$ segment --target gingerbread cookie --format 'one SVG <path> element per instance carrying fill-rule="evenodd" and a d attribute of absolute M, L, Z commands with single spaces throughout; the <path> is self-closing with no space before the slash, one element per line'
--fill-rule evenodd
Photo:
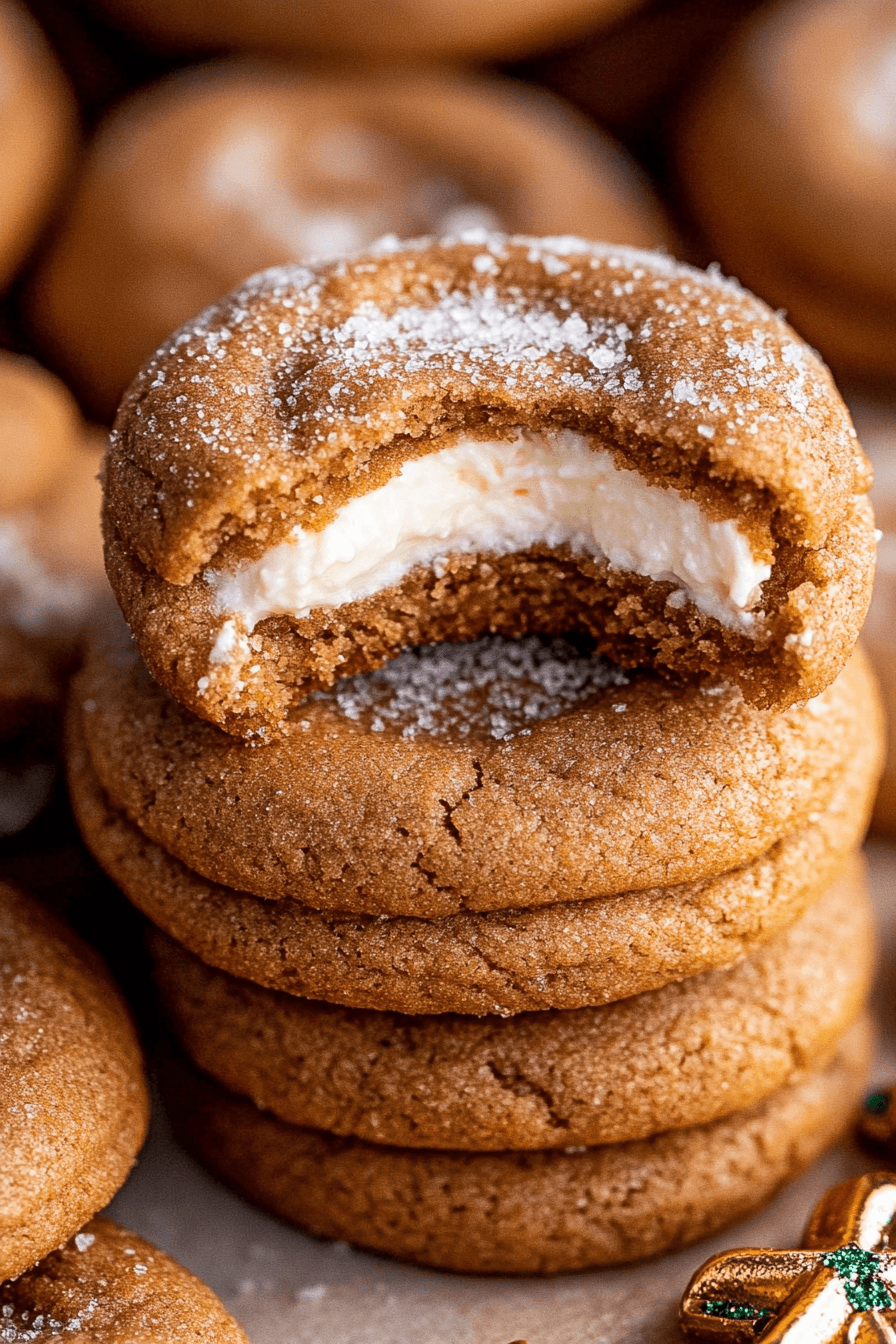
<path fill-rule="evenodd" d="M 891 405 L 870 403 L 856 406 L 855 412 L 858 426 L 875 471 L 875 479 L 872 497 L 876 520 L 882 533 L 879 543 L 873 598 L 862 634 L 862 642 L 876 675 L 887 720 L 887 750 L 873 820 L 874 829 L 886 835 L 896 835 L 896 415 Z"/>
<path fill-rule="evenodd" d="M 176 1035 L 195 1063 L 229 1089 L 290 1123 L 396 1146 L 466 1150 L 537 1149 L 614 1143 L 704 1123 L 757 1103 L 789 1082 L 803 1067 L 819 1064 L 858 1014 L 869 989 L 874 945 L 872 912 L 859 872 L 852 869 L 795 924 L 735 968 L 714 971 L 603 1007 L 566 1012 L 535 1012 L 505 1018 L 448 1016 L 412 1017 L 376 1011 L 360 1012 L 279 994 L 212 969 L 159 932 L 151 937 L 157 983 Z"/>
<path fill-rule="evenodd" d="M 142 32 L 168 52 L 226 47 L 338 57 L 369 57 L 389 61 L 420 58 L 508 58 L 563 40 L 597 25 L 608 25 L 635 7 L 641 0 L 490 0 L 485 6 L 473 0 L 455 0 L 449 8 L 434 0 L 307 0 L 299 12 L 288 0 L 223 0 L 210 9 L 199 0 L 102 0 L 103 9 L 130 31 Z"/>
<path fill-rule="evenodd" d="M 294 900 L 266 901 L 204 880 L 145 837 L 109 800 L 94 776 L 72 716 L 68 760 L 72 804 L 85 841 L 103 867 L 142 912 L 207 963 L 275 990 L 352 1006 L 415 1013 L 507 1014 L 549 1008 L 573 1008 L 621 999 L 738 960 L 782 930 L 824 892 L 864 833 L 876 783 L 879 745 L 872 737 L 857 753 L 825 811 L 752 863 L 705 881 L 526 910 L 462 913 L 438 919 L 317 912 Z"/>
<path fill-rule="evenodd" d="M 674 1131 L 631 1143 L 545 1152 L 466 1153 L 387 1147 L 286 1124 L 184 1066 L 168 1074 L 166 1105 L 178 1136 L 210 1169 L 254 1202 L 317 1233 L 434 1267 L 483 1273 L 550 1273 L 629 1261 L 667 1252 L 706 1236 L 760 1208 L 782 1184 L 794 1178 L 847 1129 L 862 1091 L 871 1048 L 869 1022 L 864 1018 L 846 1033 L 831 1064 L 794 1082 L 752 1108 L 699 1127 Z"/>
<path fill-rule="evenodd" d="M 0 351 L 0 627 L 9 627 L 53 659 L 64 661 L 99 596 L 107 590 L 103 572 L 99 515 L 101 495 L 98 477 L 106 445 L 105 433 L 84 425 L 72 396 L 59 380 L 30 359 Z"/>
<path fill-rule="evenodd" d="M 477 224 L 529 233 L 569 232 L 639 246 L 673 246 L 673 233 L 646 182 L 621 148 L 544 91 L 492 77 L 452 74 L 315 75 L 260 61 L 228 61 L 180 72 L 120 103 L 94 137 L 70 205 L 31 288 L 31 325 L 95 414 L 110 420 L 130 380 L 170 333 L 246 277 L 265 267 L 311 257 L 330 258 L 367 247 L 382 235 L 450 234 Z"/>
<path fill-rule="evenodd" d="M 11 834 L 26 825 L 47 802 L 55 774 L 60 701 L 86 626 L 108 591 L 103 568 L 99 520 L 101 496 L 97 478 L 107 436 L 83 424 L 73 397 L 59 380 L 29 359 L 0 351 L 0 744 L 0 834 Z"/>
<path fill-rule="evenodd" d="M 0 89 L 0 221 L 0 290 L 4 289 L 36 239 L 71 164 L 75 143 L 75 109 L 71 94 L 56 61 L 37 24 L 26 9 L 15 0 L 0 0 L 0 69 L 4 72 Z"/>
<path fill-rule="evenodd" d="M 750 707 L 733 687 L 673 688 L 651 675 L 629 676 L 560 642 L 498 639 L 407 652 L 375 674 L 345 680 L 331 693 L 308 700 L 296 733 L 258 752 L 187 713 L 150 679 L 128 640 L 111 630 L 104 643 L 96 642 L 72 693 L 93 770 L 111 801 L 152 840 L 208 879 L 266 898 L 295 899 L 311 907 L 375 914 L 441 916 L 461 911 L 529 907 L 712 878 L 755 859 L 828 803 L 848 760 L 873 775 L 881 731 L 875 688 L 861 653 L 856 655 L 835 683 L 808 705 L 777 713 Z"/>
<path fill-rule="evenodd" d="M 98 957 L 42 905 L 5 882 L 0 885 L 0 1035 L 4 1041 L 0 1067 L 0 1280 L 18 1275 L 68 1238 L 105 1204 L 125 1180 L 148 1128 L 149 1102 L 138 1041 L 125 1002 Z"/>
<path fill-rule="evenodd" d="M 896 377 L 896 183 L 893 172 L 896 131 L 893 96 L 896 55 L 896 14 L 887 0 L 789 0 L 762 8 L 717 63 L 685 116 L 677 147 L 681 186 L 713 255 L 773 304 L 785 306 L 795 327 L 835 365 L 864 377 Z"/>
<path fill-rule="evenodd" d="M 0 1338 L 12 1344 L 50 1344 L 73 1335 L 85 1344 L 131 1344 L 151 1340 L 155 1344 L 181 1344 L 185 1338 L 198 1344 L 247 1344 L 245 1335 L 212 1291 L 191 1273 L 147 1241 L 105 1217 L 95 1217 L 66 1243 L 14 1281 L 0 1284 Z"/>
<path fill-rule="evenodd" d="M 828 372 L 776 314 L 730 282 L 652 254 L 570 239 L 513 239 L 481 233 L 454 242 L 393 245 L 329 267 L 275 269 L 251 280 L 171 339 L 135 380 L 120 409 L 107 467 L 104 522 L 109 576 L 148 667 L 189 709 L 239 735 L 264 742 L 300 723 L 306 696 L 346 675 L 382 665 L 407 645 L 502 634 L 578 632 L 621 663 L 735 681 L 752 704 L 782 708 L 820 693 L 847 661 L 870 598 L 875 534 L 866 495 L 870 471 Z"/>

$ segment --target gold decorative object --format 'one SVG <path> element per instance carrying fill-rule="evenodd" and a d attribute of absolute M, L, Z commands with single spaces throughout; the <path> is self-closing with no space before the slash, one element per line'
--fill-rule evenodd
<path fill-rule="evenodd" d="M 709 1260 L 695 1275 L 682 1298 L 680 1317 L 683 1332 L 692 1340 L 723 1344 L 896 1344 L 896 1226 L 893 1251 L 889 1246 L 890 1229 L 896 1214 L 896 1173 L 878 1172 L 836 1185 L 817 1205 L 807 1225 L 801 1250 L 742 1249 L 724 1253 Z"/>
<path fill-rule="evenodd" d="M 877 1089 L 866 1097 L 857 1128 L 858 1137 L 866 1145 L 887 1150 L 896 1159 L 896 1087 Z"/>

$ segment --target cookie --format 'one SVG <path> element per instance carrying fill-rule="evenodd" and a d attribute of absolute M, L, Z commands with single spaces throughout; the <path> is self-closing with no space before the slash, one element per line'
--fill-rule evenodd
<path fill-rule="evenodd" d="M 293 900 L 268 901 L 205 881 L 148 839 L 113 806 L 96 781 L 77 735 L 77 719 L 72 717 L 68 757 L 71 802 L 85 841 L 99 862 L 142 912 L 207 963 L 269 988 L 355 1007 L 410 1013 L 508 1014 L 550 1008 L 575 1008 L 622 999 L 742 958 L 796 919 L 828 887 L 865 831 L 876 780 L 877 744 L 850 763 L 837 794 L 816 818 L 751 864 L 706 881 L 526 910 L 462 913 L 440 919 L 320 913 Z"/>
<path fill-rule="evenodd" d="M 873 918 L 858 864 L 854 864 L 795 925 L 733 968 L 715 971 L 604 1007 L 481 1018 L 447 1015 L 420 1017 L 340 1008 L 276 993 L 212 969 L 160 932 L 151 937 L 157 984 L 177 1037 L 195 1063 L 229 1089 L 288 1122 L 389 1145 L 478 1151 L 560 1148 L 621 1142 L 708 1122 L 755 1104 L 789 1082 L 800 1069 L 818 1064 L 859 1013 L 868 991 L 873 963 Z"/>
<path fill-rule="evenodd" d="M 55 774 L 61 701 L 87 625 L 109 594 L 103 566 L 100 521 L 101 492 L 97 479 L 107 435 L 84 424 L 72 395 L 56 377 L 30 360 L 0 350 L 0 745 L 0 834 L 11 834 L 28 824 L 47 802 Z"/>
<path fill-rule="evenodd" d="M 66 468 L 81 430 L 81 416 L 72 395 L 61 381 L 31 359 L 0 350 L 0 515 L 29 506 L 51 488 L 58 474 Z"/>
<path fill-rule="evenodd" d="M 58 378 L 28 359 L 0 351 L 0 626 L 9 627 L 52 658 L 56 654 L 64 660 L 82 630 L 99 595 L 106 592 L 99 521 L 101 494 L 98 477 L 106 446 L 106 434 L 83 423 L 74 399 Z"/>
<path fill-rule="evenodd" d="M 465 1153 L 386 1147 L 287 1124 L 183 1066 L 168 1080 L 166 1104 L 178 1137 L 218 1176 L 267 1210 L 322 1235 L 438 1268 L 486 1273 L 551 1273 L 630 1261 L 664 1253 L 709 1235 L 760 1208 L 781 1185 L 795 1177 L 848 1128 L 862 1093 L 871 1045 L 868 1020 L 864 1018 L 843 1037 L 833 1062 L 784 1088 L 756 1106 L 707 1125 L 670 1132 L 632 1143 L 544 1152 Z"/>
<path fill-rule="evenodd" d="M 0 197 L 0 290 L 5 289 L 33 244 L 50 211 L 75 154 L 75 107 L 69 88 L 41 31 L 25 7 L 14 0 L 0 0 L 0 64 L 3 70 L 3 84 L 0 93 L 0 181 L 4 185 Z"/>
<path fill-rule="evenodd" d="M 827 370 L 777 315 L 732 283 L 653 254 L 571 239 L 512 239 L 478 232 L 455 242 L 394 244 L 347 262 L 312 268 L 275 268 L 246 283 L 175 335 L 142 370 L 121 405 L 107 465 L 104 522 L 109 576 L 149 670 L 193 712 L 240 736 L 267 741 L 303 718 L 302 700 L 341 677 L 380 666 L 408 645 L 502 634 L 578 632 L 620 663 L 734 681 L 752 704 L 780 709 L 821 692 L 846 662 L 870 599 L 874 545 L 867 462 Z"/>
<path fill-rule="evenodd" d="M 788 0 L 762 9 L 715 64 L 684 118 L 677 149 L 680 186 L 713 256 L 774 304 L 786 306 L 790 322 L 837 367 L 862 376 L 892 379 L 896 373 L 896 191 L 892 168 L 896 129 L 892 111 L 893 65 L 896 19 L 892 6 L 880 0 Z"/>
<path fill-rule="evenodd" d="M 563 644 L 498 639 L 408 652 L 377 673 L 340 682 L 335 692 L 308 701 L 296 733 L 262 750 L 252 749 L 187 713 L 148 677 L 128 640 L 112 632 L 95 644 L 72 690 L 92 768 L 112 802 L 149 837 L 204 877 L 258 896 L 359 913 L 439 917 L 459 911 L 528 907 L 711 878 L 750 862 L 825 807 L 849 759 L 873 774 L 881 730 L 875 688 L 861 653 L 816 701 L 781 713 L 757 710 L 730 687 L 674 689 L 650 674 L 630 677 Z"/>
<path fill-rule="evenodd" d="M 0 1284 L 0 1337 L 12 1344 L 49 1344 L 72 1335 L 91 1344 L 131 1344 L 152 1339 L 153 1344 L 181 1344 L 185 1338 L 200 1344 L 247 1344 L 246 1336 L 209 1288 L 190 1272 L 147 1241 L 105 1217 L 96 1217 L 61 1247 L 14 1281 Z"/>
<path fill-rule="evenodd" d="M 863 631 L 862 641 L 877 677 L 887 722 L 887 750 L 873 818 L 874 829 L 885 835 L 896 835 L 896 415 L 890 407 L 878 405 L 856 407 L 858 422 L 875 470 L 873 501 L 877 521 L 882 533 L 879 544 L 873 599 Z"/>
<path fill-rule="evenodd" d="M 609 24 L 636 6 L 639 0 L 491 0 L 485 5 L 466 0 L 447 8 L 436 0 L 365 0 L 362 4 L 339 0 L 312 0 L 299 11 L 283 0 L 226 0 L 210 9 L 199 0 L 102 0 L 102 8 L 127 30 L 145 33 L 167 51 L 231 47 L 330 56 L 376 57 L 381 60 L 445 57 L 508 58 L 569 37 L 593 26 Z"/>
<path fill-rule="evenodd" d="M 440 73 L 317 76 L 276 64 L 233 60 L 179 72 L 121 102 L 94 135 L 74 196 L 30 289 L 31 326 L 95 415 L 110 421 L 130 380 L 170 333 L 246 277 L 266 267 L 312 256 L 330 258 L 368 246 L 381 236 L 439 235 L 477 224 L 529 233 L 568 232 L 641 246 L 675 245 L 662 209 L 626 152 L 547 93 L 495 77 Z"/>
<path fill-rule="evenodd" d="M 149 1102 L 139 1045 L 125 1002 L 99 958 L 43 906 L 8 883 L 0 884 L 0 1033 L 4 1042 L 0 1063 L 0 1278 L 15 1277 L 71 1236 L 110 1199 L 124 1181 L 147 1132 Z"/>

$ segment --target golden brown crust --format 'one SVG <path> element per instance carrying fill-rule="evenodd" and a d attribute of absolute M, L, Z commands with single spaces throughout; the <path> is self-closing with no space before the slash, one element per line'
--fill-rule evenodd
<path fill-rule="evenodd" d="M 0 1280 L 19 1274 L 66 1239 L 111 1198 L 127 1176 L 147 1130 L 149 1103 L 139 1044 L 124 1000 L 99 958 L 44 907 L 9 884 L 0 884 L 0 1030 L 4 1043 L 0 1063 Z"/>
<path fill-rule="evenodd" d="M 72 1335 L 85 1344 L 182 1344 L 186 1338 L 195 1344 L 247 1344 L 246 1336 L 209 1288 L 190 1272 L 147 1241 L 105 1217 L 95 1217 L 69 1241 L 12 1282 L 0 1284 L 0 1306 L 3 1310 L 3 1338 L 14 1344 L 49 1344 Z"/>
<path fill-rule="evenodd" d="M 878 767 L 882 729 L 876 690 L 861 652 L 817 702 L 779 714 L 750 707 L 735 690 L 675 690 L 649 675 L 587 695 L 554 717 L 534 721 L 507 740 L 451 730 L 405 738 L 401 724 L 416 726 L 411 710 L 389 731 L 374 731 L 370 714 L 356 720 L 331 696 L 306 705 L 305 729 L 258 751 L 193 718 L 148 677 L 128 641 L 111 634 L 104 644 L 97 643 L 73 688 L 73 714 L 80 708 L 89 760 L 107 794 L 142 832 L 206 878 L 265 898 L 294 899 L 312 907 L 374 914 L 442 916 L 458 911 L 537 906 L 714 877 L 756 858 L 827 803 L 848 760 L 870 777 Z M 478 705 L 472 691 L 457 706 L 464 729 Z"/>
<path fill-rule="evenodd" d="M 341 251 L 388 233 L 406 237 L 444 229 L 450 206 L 473 204 L 515 232 L 550 233 L 562 229 L 635 246 L 675 246 L 660 205 L 622 149 L 545 92 L 494 77 L 439 73 L 314 74 L 245 58 L 190 68 L 139 92 L 118 106 L 94 136 L 74 195 L 30 290 L 31 323 L 94 413 L 110 421 L 130 380 L 170 333 L 246 277 L 268 266 L 325 250 L 336 230 Z M 245 168 L 246 144 L 251 145 L 255 170 Z"/>
<path fill-rule="evenodd" d="M 840 788 L 810 825 L 783 840 L 750 865 L 702 882 L 527 910 L 459 914 L 440 919 L 396 918 L 316 912 L 293 900 L 267 901 L 204 880 L 150 841 L 112 806 L 94 776 L 72 715 L 68 755 L 71 802 L 88 848 L 134 903 L 159 926 L 209 964 L 270 988 L 354 1007 L 410 1013 L 508 1014 L 550 1008 L 573 1008 L 615 1001 L 740 959 L 794 921 L 829 885 L 864 832 L 872 801 L 878 757 L 876 742 L 849 763 Z"/>
<path fill-rule="evenodd" d="M 37 237 L 72 160 L 75 141 L 75 111 L 73 99 L 56 61 L 41 32 L 26 8 L 15 0 L 0 0 L 0 52 L 4 73 L 3 99 L 0 108 L 0 181 L 4 186 L 0 195 L 0 290 L 4 289 Z"/>
<path fill-rule="evenodd" d="M 757 1106 L 705 1126 L 666 1133 L 647 1140 L 567 1152 L 472 1154 L 379 1146 L 286 1124 L 184 1067 L 168 1080 L 166 1100 L 170 1117 L 182 1141 L 219 1176 L 266 1209 L 323 1235 L 435 1267 L 484 1273 L 550 1273 L 635 1260 L 669 1251 L 705 1236 L 761 1207 L 782 1184 L 794 1178 L 848 1127 L 862 1093 L 871 1050 L 869 1022 L 864 1018 L 846 1034 L 831 1065 L 785 1088 Z"/>
<path fill-rule="evenodd" d="M 782 707 L 821 691 L 848 657 L 870 597 L 874 548 L 866 462 L 828 372 L 777 316 L 735 285 L 653 254 L 572 240 L 519 240 L 483 236 L 483 242 L 414 244 L 317 269 L 280 268 L 253 279 L 172 338 L 138 376 L 121 406 L 107 467 L 105 521 L 109 575 L 150 668 L 190 709 L 241 735 L 273 735 L 307 693 L 349 671 L 385 661 L 375 641 L 392 638 L 394 653 L 422 622 L 425 637 L 445 638 L 434 577 L 410 573 L 410 616 L 387 632 L 382 611 L 328 612 L 266 618 L 224 676 L 209 676 L 209 656 L 223 622 L 204 576 L 209 563 L 226 568 L 283 540 L 292 526 L 319 523 L 350 495 L 387 479 L 408 455 L 433 450 L 464 429 L 491 436 L 521 426 L 538 431 L 562 425 L 595 435 L 623 465 L 695 498 L 715 517 L 736 518 L 773 558 L 750 638 L 685 604 L 668 603 L 671 587 L 616 578 L 608 594 L 601 565 L 575 564 L 594 585 L 601 618 L 612 617 L 604 650 L 623 660 L 730 677 L 758 704 Z M 495 594 L 475 576 L 467 580 L 480 625 L 471 631 L 460 601 L 454 617 L 466 638 L 489 630 Z M 335 666 L 326 649 L 334 638 L 348 638 L 352 655 Z M 380 617 L 371 652 L 364 652 L 366 616 Z M 508 620 L 525 620 L 519 599 Z"/>
<path fill-rule="evenodd" d="M 289 0 L 226 0 L 209 10 L 201 0 L 103 0 L 103 8 L 130 29 L 148 34 L 167 51 L 228 47 L 326 56 L 373 57 L 389 62 L 418 58 L 489 58 L 518 56 L 572 36 L 595 25 L 610 24 L 634 7 L 638 0 L 490 0 L 486 6 L 471 0 L 455 1 L 449 10 L 437 0 L 366 0 L 347 4 L 344 0 L 307 0 L 299 12 Z"/>
<path fill-rule="evenodd" d="M 896 197 L 892 169 L 892 142 L 873 106 L 887 107 L 885 62 L 896 32 L 892 8 L 885 0 L 792 0 L 762 11 L 746 26 L 691 103 L 680 131 L 677 155 L 681 184 L 713 255 L 771 302 L 785 306 L 794 325 L 834 363 L 866 377 L 892 378 L 896 372 L 896 325 L 892 317 L 896 293 Z"/>
<path fill-rule="evenodd" d="M 226 1087 L 287 1122 L 389 1145 L 474 1151 L 540 1149 L 622 1142 L 707 1122 L 754 1105 L 789 1082 L 801 1069 L 817 1066 L 862 1009 L 873 967 L 873 920 L 860 865 L 856 862 L 798 922 L 735 968 L 719 970 L 596 1009 L 527 1013 L 507 1019 L 456 1016 L 410 1017 L 391 1013 L 352 1011 L 276 993 L 212 969 L 158 931 L 151 938 L 157 984 L 176 1035 L 194 1062 Z"/>

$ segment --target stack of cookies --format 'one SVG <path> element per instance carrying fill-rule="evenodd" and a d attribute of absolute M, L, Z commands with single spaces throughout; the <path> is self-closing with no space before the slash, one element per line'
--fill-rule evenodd
<path fill-rule="evenodd" d="M 776 314 L 733 284 L 655 255 L 568 239 L 515 239 L 476 233 L 452 242 L 388 245 L 350 262 L 264 272 L 173 337 L 136 378 L 120 411 L 104 478 L 107 570 L 129 625 L 98 641 L 74 688 L 68 743 L 72 801 L 89 847 L 150 920 L 159 988 L 187 1057 L 165 1067 L 169 1112 L 182 1139 L 217 1173 L 259 1204 L 314 1231 L 431 1265 L 479 1272 L 544 1272 L 632 1260 L 695 1240 L 756 1208 L 840 1134 L 860 1094 L 871 1043 L 864 1013 L 874 938 L 858 849 L 880 766 L 880 717 L 872 679 L 855 643 L 871 593 L 874 547 L 867 465 L 827 370 Z"/>

